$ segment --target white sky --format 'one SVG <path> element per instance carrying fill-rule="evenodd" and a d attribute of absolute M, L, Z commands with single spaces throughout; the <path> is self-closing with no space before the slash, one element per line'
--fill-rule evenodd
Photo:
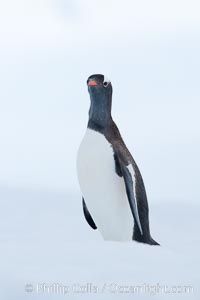
<path fill-rule="evenodd" d="M 46 45 L 57 46 L 53 43 L 58 42 L 57 48 L 61 45 L 69 46 L 73 43 L 77 44 L 81 44 L 85 41 L 86 44 L 98 43 L 98 40 L 102 38 L 111 45 L 114 43 L 120 44 L 119 37 L 128 42 L 132 41 L 134 36 L 142 35 L 151 37 L 166 34 L 187 33 L 193 31 L 198 31 L 200 27 L 199 13 L 200 5 L 199 1 L 179 1 L 175 0 L 161 1 L 150 1 L 146 0 L 136 1 L 127 0 L 123 1 L 105 0 L 97 1 L 87 0 L 83 1 L 47 0 L 19 0 L 17 1 L 11 0 L 1 2 L 0 19 L 1 44 L 19 46 L 23 48 L 26 46 L 37 46 Z"/>
<path fill-rule="evenodd" d="M 200 148 L 199 135 L 199 114 L 200 32 L 200 1 L 104 1 L 93 1 L 35 0 L 33 1 L 5 1 L 0 3 L 0 59 L 1 69 L 0 78 L 2 85 L 0 92 L 1 105 L 0 118 L 1 167 L 0 174 L 0 186 L 64 189 L 78 189 L 75 167 L 76 151 L 86 126 L 89 100 L 85 83 L 88 76 L 98 72 L 105 74 L 111 79 L 114 89 L 113 114 L 120 129 L 143 174 L 148 193 L 152 199 L 162 198 L 187 197 L 197 198 L 199 194 L 198 187 L 199 152 Z"/>

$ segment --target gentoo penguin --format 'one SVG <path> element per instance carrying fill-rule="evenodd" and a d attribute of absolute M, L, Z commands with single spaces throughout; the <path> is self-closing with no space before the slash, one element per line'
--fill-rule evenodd
<path fill-rule="evenodd" d="M 86 132 L 78 151 L 77 162 L 77 168 L 78 178 L 83 197 L 82 200 L 84 215 L 89 225 L 94 229 L 98 228 L 105 240 L 120 241 L 128 241 L 133 240 L 152 245 L 159 245 L 150 235 L 147 197 L 142 177 L 138 167 L 123 140 L 118 129 L 111 116 L 112 94 L 112 86 L 110 81 L 104 75 L 96 74 L 88 77 L 87 84 L 91 102 L 89 112 L 89 119 Z"/>

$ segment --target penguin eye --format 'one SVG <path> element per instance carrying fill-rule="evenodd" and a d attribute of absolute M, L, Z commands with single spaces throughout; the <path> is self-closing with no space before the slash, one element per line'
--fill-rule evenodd
<path fill-rule="evenodd" d="M 104 81 L 106 82 L 103 82 L 104 87 L 107 87 L 109 83 L 110 82 Z"/>

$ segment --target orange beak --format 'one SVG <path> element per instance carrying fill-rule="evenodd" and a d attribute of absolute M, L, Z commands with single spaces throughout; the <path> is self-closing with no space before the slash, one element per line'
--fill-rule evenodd
<path fill-rule="evenodd" d="M 88 85 L 89 86 L 97 86 L 98 85 L 96 81 L 92 80 L 89 80 Z"/>

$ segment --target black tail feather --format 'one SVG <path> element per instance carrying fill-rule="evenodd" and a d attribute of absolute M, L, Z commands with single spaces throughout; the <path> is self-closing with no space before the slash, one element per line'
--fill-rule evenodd
<path fill-rule="evenodd" d="M 141 235 L 140 233 L 138 234 L 135 232 L 134 231 L 133 240 L 134 240 L 138 242 L 147 244 L 151 245 L 155 245 L 160 246 L 160 244 L 153 239 L 149 234 L 149 236 Z"/>

